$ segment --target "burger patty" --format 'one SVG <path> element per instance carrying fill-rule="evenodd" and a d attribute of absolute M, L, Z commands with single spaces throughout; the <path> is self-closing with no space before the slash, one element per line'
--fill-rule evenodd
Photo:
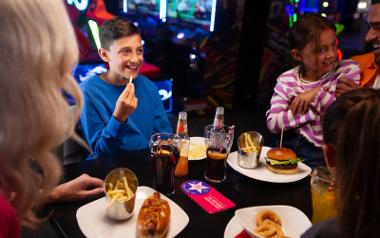
<path fill-rule="evenodd" d="M 298 163 L 294 164 L 282 165 L 284 164 L 271 165 L 268 161 L 267 164 L 275 168 L 282 169 L 293 169 L 297 168 L 298 165 L 296 164 Z"/>

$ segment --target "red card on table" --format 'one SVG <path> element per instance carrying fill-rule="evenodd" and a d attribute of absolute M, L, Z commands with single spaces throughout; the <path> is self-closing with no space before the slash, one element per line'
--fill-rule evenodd
<path fill-rule="evenodd" d="M 229 209 L 229 208 L 236 207 L 234 203 L 212 187 L 208 184 L 204 182 L 197 180 L 189 180 L 181 184 L 181 190 L 193 200 L 200 206 L 208 213 L 210 214 Z"/>

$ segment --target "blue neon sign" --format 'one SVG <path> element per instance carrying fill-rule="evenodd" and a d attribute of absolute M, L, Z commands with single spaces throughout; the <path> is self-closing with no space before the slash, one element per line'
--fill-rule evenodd
<path fill-rule="evenodd" d="M 66 0 L 69 5 L 75 4 L 73 5 L 75 5 L 77 9 L 82 11 L 86 9 L 87 9 L 87 8 L 89 4 L 89 0 Z"/>

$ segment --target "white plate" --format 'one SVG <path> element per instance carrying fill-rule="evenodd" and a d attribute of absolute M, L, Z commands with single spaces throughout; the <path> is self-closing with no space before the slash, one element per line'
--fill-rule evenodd
<path fill-rule="evenodd" d="M 133 217 L 128 220 L 120 222 L 115 222 L 106 217 L 105 211 L 108 204 L 104 197 L 87 204 L 79 208 L 76 213 L 77 221 L 81 230 L 86 237 L 109 238 L 113 238 L 136 237 L 135 231 L 136 229 L 136 223 L 139 211 L 145 198 L 156 192 L 151 187 L 139 186 L 137 192 Z M 175 203 L 165 196 L 161 194 L 161 198 L 167 200 L 170 206 L 171 212 L 171 218 L 167 237 L 174 237 L 185 228 L 189 221 L 189 218 L 185 212 Z"/>
<path fill-rule="evenodd" d="M 305 214 L 297 208 L 289 206 L 258 206 L 254 207 L 251 207 L 239 209 L 235 211 L 235 216 L 240 224 L 243 226 L 247 233 L 254 237 L 261 237 L 252 232 L 256 227 L 256 214 L 262 210 L 270 210 L 276 213 L 280 217 L 282 229 L 285 235 L 289 237 L 296 238 L 300 237 L 312 224 Z"/>
<path fill-rule="evenodd" d="M 188 160 L 201 160 L 206 158 L 206 151 L 205 138 L 203 137 L 190 137 L 190 141 L 189 150 Z M 195 154 L 192 154 L 193 153 Z"/>
<path fill-rule="evenodd" d="M 231 218 L 231 219 L 227 225 L 224 232 L 224 238 L 235 238 L 238 234 L 244 230 L 244 227 L 240 225 L 239 221 L 237 220 L 236 216 L 235 216 Z"/>
<path fill-rule="evenodd" d="M 292 174 L 279 174 L 268 170 L 265 165 L 266 164 L 265 157 L 270 147 L 263 146 L 261 153 L 259 161 L 259 167 L 252 169 L 246 169 L 239 166 L 237 162 L 237 157 L 238 155 L 236 151 L 230 154 L 227 160 L 228 164 L 236 171 L 248 177 L 259 180 L 268 182 L 279 183 L 287 183 L 297 181 L 303 179 L 311 173 L 312 169 L 308 166 L 302 163 L 298 163 L 298 173 Z"/>

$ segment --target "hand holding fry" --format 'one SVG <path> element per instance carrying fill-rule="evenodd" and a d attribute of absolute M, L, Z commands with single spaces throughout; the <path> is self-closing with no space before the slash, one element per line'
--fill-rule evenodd
<path fill-rule="evenodd" d="M 120 95 L 116 103 L 115 109 L 113 115 L 117 120 L 121 122 L 125 122 L 128 116 L 136 109 L 138 104 L 138 100 L 135 96 L 135 88 L 133 83 L 128 83 L 124 90 Z"/>

